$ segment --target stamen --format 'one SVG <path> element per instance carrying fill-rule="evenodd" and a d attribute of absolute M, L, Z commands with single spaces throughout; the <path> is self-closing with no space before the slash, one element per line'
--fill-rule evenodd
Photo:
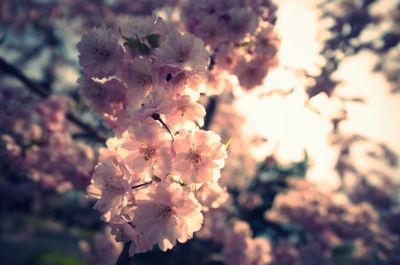
<path fill-rule="evenodd" d="M 201 154 L 197 151 L 193 150 L 192 149 L 188 155 L 188 158 L 192 163 L 195 168 L 198 168 L 203 162 L 203 158 Z"/>
<path fill-rule="evenodd" d="M 157 151 L 154 147 L 147 145 L 146 146 L 139 148 L 140 154 L 142 154 L 144 160 L 147 161 L 155 157 L 157 152 Z"/>

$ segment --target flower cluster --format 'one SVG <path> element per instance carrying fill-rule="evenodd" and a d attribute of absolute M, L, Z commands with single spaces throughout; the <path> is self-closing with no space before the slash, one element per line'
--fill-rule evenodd
<path fill-rule="evenodd" d="M 79 246 L 84 255 L 85 259 L 88 264 L 105 265 L 115 265 L 122 248 L 122 244 L 115 241 L 111 233 L 110 227 L 106 227 L 105 229 L 98 232 L 94 236 L 91 240 L 82 240 L 79 242 Z"/>
<path fill-rule="evenodd" d="M 270 21 L 269 11 L 272 7 L 268 1 L 256 1 L 252 0 L 238 1 L 222 1 L 192 0 L 187 2 L 183 9 L 183 13 L 186 18 L 186 28 L 196 36 L 200 38 L 206 43 L 213 54 L 213 63 L 210 67 L 214 75 L 220 75 L 226 72 L 237 77 L 240 86 L 246 89 L 251 89 L 261 84 L 271 68 L 277 66 L 277 48 L 280 42 L 274 30 L 274 25 Z"/>
<path fill-rule="evenodd" d="M 206 220 L 203 227 L 198 234 L 200 238 L 215 241 L 222 246 L 222 257 L 225 264 L 229 265 L 233 264 L 254 265 L 258 265 L 269 264 L 271 261 L 271 245 L 269 239 L 263 236 L 253 237 L 252 229 L 246 221 L 238 220 L 236 218 L 229 220 L 229 203 L 225 203 L 223 208 L 214 209 L 206 213 Z"/>
<path fill-rule="evenodd" d="M 270 252 L 271 248 L 269 241 L 265 237 L 252 238 L 251 230 L 247 222 L 240 221 L 236 221 L 233 225 L 231 232 L 226 232 L 225 235 L 223 254 L 225 264 L 230 265 L 236 264 L 257 265 L 268 264 L 271 260 Z"/>
<path fill-rule="evenodd" d="M 201 40 L 189 34 L 179 32 L 160 18 L 151 16 L 135 19 L 134 24 L 119 29 L 120 41 L 116 31 L 104 28 L 95 28 L 84 35 L 77 46 L 80 53 L 79 59 L 85 75 L 79 79 L 82 95 L 90 107 L 104 120 L 105 124 L 114 130 L 116 137 L 107 140 L 107 148 L 100 149 L 100 162 L 95 168 L 88 194 L 97 200 L 95 208 L 102 213 L 102 219 L 110 224 L 118 241 L 131 242 L 130 254 L 145 252 L 151 249 L 156 243 L 164 251 L 172 248 L 177 241 L 182 243 L 193 237 L 193 233 L 201 228 L 203 221 L 203 212 L 221 205 L 220 195 L 227 193 L 217 184 L 227 155 L 226 147 L 216 133 L 200 129 L 204 122 L 205 108 L 197 102 L 205 88 L 204 84 L 208 62 L 208 54 Z"/>
<path fill-rule="evenodd" d="M 5 25 L 21 30 L 30 29 L 32 24 L 39 24 L 43 26 L 48 24 L 58 28 L 60 22 L 69 22 L 69 26 L 77 26 L 72 21 L 78 18 L 80 22 L 78 26 L 86 28 L 92 25 L 99 24 L 105 21 L 113 24 L 117 22 L 119 17 L 129 15 L 148 15 L 152 14 L 154 10 L 165 7 L 173 7 L 178 4 L 179 0 L 167 0 L 161 1 L 157 0 L 135 1 L 124 0 L 120 1 L 94 0 L 88 0 L 84 2 L 77 0 L 71 0 L 67 2 L 53 1 L 31 1 L 27 2 L 22 5 L 10 0 L 5 0 L 0 2 L 0 7 L 2 19 Z M 80 31 L 77 27 L 75 30 Z"/>
<path fill-rule="evenodd" d="M 36 99 L 32 103 L 32 96 L 17 88 L 8 88 L 0 87 L 0 104 L 5 107 L 0 115 L 0 122 L 2 126 L 0 130 L 0 153 L 3 161 L 13 172 L 21 171 L 35 181 L 39 182 L 43 187 L 53 189 L 62 192 L 72 188 L 83 190 L 89 183 L 89 176 L 94 165 L 95 157 L 93 149 L 82 142 L 77 142 L 72 139 L 72 129 L 65 116 L 68 109 L 68 100 L 64 97 L 51 97 L 47 99 Z M 62 152 L 54 152 L 54 150 L 62 150 Z"/>
<path fill-rule="evenodd" d="M 368 264 L 376 259 L 380 260 L 384 264 L 394 257 L 396 252 L 395 246 L 397 238 L 386 228 L 379 215 L 370 204 L 364 202 L 359 204 L 352 203 L 345 195 L 326 193 L 321 191 L 313 184 L 305 180 L 294 179 L 288 182 L 290 189 L 285 193 L 276 196 L 272 209 L 265 214 L 266 219 L 277 222 L 296 224 L 304 233 L 303 245 L 300 249 L 296 250 L 292 242 L 280 241 L 274 251 L 275 259 L 281 264 L 294 264 L 289 261 L 291 256 L 292 260 L 297 260 L 298 264 L 313 264 L 307 258 L 307 254 L 317 251 L 319 260 L 318 264 L 330 264 L 334 249 L 351 245 L 355 248 L 348 253 L 355 259 Z M 282 248 L 289 249 L 290 255 L 282 255 Z M 317 255 L 314 260 L 317 260 Z"/>

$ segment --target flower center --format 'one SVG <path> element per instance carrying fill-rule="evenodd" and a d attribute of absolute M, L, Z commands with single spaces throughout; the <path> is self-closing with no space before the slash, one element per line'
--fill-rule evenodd
<path fill-rule="evenodd" d="M 269 44 L 269 39 L 267 38 L 262 38 L 260 41 L 261 45 L 265 47 L 267 47 Z"/>
<path fill-rule="evenodd" d="M 180 51 L 178 54 L 178 62 L 182 63 L 186 62 L 189 56 L 189 52 L 185 51 Z"/>
<path fill-rule="evenodd" d="M 111 54 L 110 51 L 103 47 L 104 48 L 95 48 L 95 54 L 96 54 L 101 58 L 105 60 L 109 58 Z"/>
<path fill-rule="evenodd" d="M 143 74 L 145 75 L 140 75 L 138 78 L 137 82 L 140 87 L 146 87 L 152 84 L 152 81 L 151 76 L 147 75 Z"/>
<path fill-rule="evenodd" d="M 165 221 L 171 217 L 174 212 L 172 208 L 168 206 L 164 205 L 160 205 L 160 207 L 158 215 L 159 220 Z"/>
<path fill-rule="evenodd" d="M 201 164 L 202 166 L 203 161 L 203 157 L 201 155 L 198 151 L 193 150 L 189 153 L 188 158 L 191 162 L 195 168 L 198 168 Z"/>
<path fill-rule="evenodd" d="M 105 192 L 111 195 L 117 195 L 122 194 L 124 193 L 124 189 L 122 185 L 118 185 L 110 183 L 106 183 L 105 186 Z"/>
<path fill-rule="evenodd" d="M 157 152 L 156 153 L 156 149 L 154 147 L 147 145 L 143 147 L 142 147 L 139 149 L 140 153 L 145 161 L 147 161 L 155 157 Z"/>
<path fill-rule="evenodd" d="M 187 110 L 186 106 L 181 106 L 179 109 L 179 110 L 181 113 L 182 118 L 185 114 Z"/>
<path fill-rule="evenodd" d="M 225 60 L 228 65 L 231 65 L 233 63 L 233 59 L 229 56 L 227 56 Z"/>
<path fill-rule="evenodd" d="M 247 74 L 250 76 L 256 76 L 257 71 L 258 70 L 253 67 L 249 67 L 247 70 Z"/>

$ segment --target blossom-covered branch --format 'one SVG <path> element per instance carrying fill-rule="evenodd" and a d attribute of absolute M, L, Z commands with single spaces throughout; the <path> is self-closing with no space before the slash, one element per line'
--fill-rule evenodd
<path fill-rule="evenodd" d="M 50 92 L 39 85 L 27 77 L 24 73 L 14 66 L 6 61 L 0 57 L 0 71 L 6 74 L 13 76 L 23 83 L 25 87 L 29 89 L 34 93 L 38 95 L 43 98 L 46 98 L 50 96 Z M 104 143 L 107 137 L 97 130 L 93 128 L 87 124 L 74 114 L 70 112 L 66 114 L 67 119 L 73 123 L 86 132 L 97 141 Z"/>
<path fill-rule="evenodd" d="M 100 149 L 100 162 L 96 167 L 88 192 L 89 196 L 98 199 L 95 208 L 102 213 L 102 219 L 110 224 L 118 241 L 130 242 L 129 255 L 150 251 L 155 243 L 164 251 L 172 248 L 177 241 L 183 243 L 193 237 L 193 233 L 200 229 L 204 220 L 203 213 L 219 205 L 210 201 L 209 197 L 226 192 L 217 184 L 227 155 L 226 147 L 215 132 L 199 129 L 204 124 L 205 108 L 197 102 L 205 88 L 206 74 L 209 56 L 201 40 L 187 33 L 181 33 L 172 25 L 155 16 L 134 19 L 136 23 L 117 29 L 95 28 L 84 35 L 77 46 L 80 53 L 79 60 L 85 74 L 78 81 L 84 98 L 93 111 L 102 118 L 107 126 L 113 129 L 115 136 L 107 141 L 107 148 Z"/>

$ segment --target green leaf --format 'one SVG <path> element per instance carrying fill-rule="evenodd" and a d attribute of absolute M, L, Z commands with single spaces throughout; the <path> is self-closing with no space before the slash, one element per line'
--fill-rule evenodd
<path fill-rule="evenodd" d="M 143 43 L 138 39 L 127 38 L 125 43 L 124 44 L 124 45 L 134 49 L 138 51 L 139 53 L 144 54 L 148 54 L 150 50 L 150 48 L 146 45 Z"/>
<path fill-rule="evenodd" d="M 159 43 L 160 35 L 158 34 L 151 34 L 146 37 L 146 38 L 148 42 L 152 48 L 156 48 L 159 47 Z"/>

